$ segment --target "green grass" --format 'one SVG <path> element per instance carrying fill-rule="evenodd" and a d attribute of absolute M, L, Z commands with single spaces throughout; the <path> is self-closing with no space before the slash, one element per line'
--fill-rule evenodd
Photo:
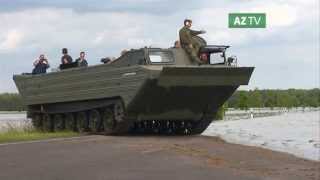
<path fill-rule="evenodd" d="M 23 141 L 41 140 L 46 139 L 54 138 L 71 137 L 79 136 L 80 134 L 76 132 L 69 131 L 53 132 L 44 132 L 36 130 L 31 129 L 27 130 L 19 130 L 11 129 L 9 130 L 4 132 L 0 132 L 0 143 L 16 142 Z"/>
<path fill-rule="evenodd" d="M 24 114 L 27 112 L 25 111 L 0 111 L 0 114 Z"/>

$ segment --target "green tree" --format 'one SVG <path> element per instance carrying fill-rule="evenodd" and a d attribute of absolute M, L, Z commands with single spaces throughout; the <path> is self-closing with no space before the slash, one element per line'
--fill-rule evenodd
<path fill-rule="evenodd" d="M 251 91 L 248 92 L 248 107 L 263 107 L 263 102 L 262 98 L 261 91 L 260 91 L 256 88 L 255 90 Z"/>
<path fill-rule="evenodd" d="M 285 107 L 289 108 L 294 107 L 307 107 L 305 106 L 314 107 L 320 107 L 320 89 L 318 88 L 307 90 L 299 89 L 277 90 L 265 89 L 267 90 L 260 90 L 256 88 L 255 90 L 245 91 L 236 91 L 233 95 L 228 101 L 229 107 L 233 108 L 237 108 L 246 109 L 252 107 L 271 107 L 269 108 L 278 107 Z"/>
<path fill-rule="evenodd" d="M 246 111 L 249 107 L 248 102 L 248 93 L 243 91 L 240 91 L 239 96 L 238 107 L 241 109 L 245 109 Z"/>

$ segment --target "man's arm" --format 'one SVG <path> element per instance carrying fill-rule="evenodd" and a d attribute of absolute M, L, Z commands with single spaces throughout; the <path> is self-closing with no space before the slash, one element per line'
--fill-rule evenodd
<path fill-rule="evenodd" d="M 68 54 L 68 59 L 69 63 L 72 63 L 73 61 L 72 57 L 69 55 Z"/>
<path fill-rule="evenodd" d="M 203 30 L 198 31 L 194 30 L 191 30 L 190 28 L 190 32 L 192 36 L 195 36 L 200 34 L 204 34 L 206 32 Z"/>
<path fill-rule="evenodd" d="M 47 59 L 44 59 L 43 63 L 46 65 L 46 69 L 50 67 L 50 65 Z"/>
<path fill-rule="evenodd" d="M 201 31 L 191 30 L 190 28 L 190 32 L 192 36 L 195 36 L 201 34 Z"/>
<path fill-rule="evenodd" d="M 39 62 L 38 58 L 37 60 L 34 61 L 33 65 L 36 66 Z"/>
<path fill-rule="evenodd" d="M 61 64 L 62 64 L 66 63 L 64 61 L 64 56 L 62 56 L 61 59 Z"/>

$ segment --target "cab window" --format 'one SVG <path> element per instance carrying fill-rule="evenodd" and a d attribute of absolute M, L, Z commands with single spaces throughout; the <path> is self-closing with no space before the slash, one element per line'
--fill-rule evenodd
<path fill-rule="evenodd" d="M 224 64 L 224 58 L 223 53 L 211 53 L 210 56 L 210 64 Z"/>
<path fill-rule="evenodd" d="M 163 51 L 159 50 L 157 51 L 149 51 L 149 57 L 150 61 L 152 64 L 163 63 L 172 63 L 174 62 L 173 57 L 173 56 L 172 52 L 168 51 Z"/>

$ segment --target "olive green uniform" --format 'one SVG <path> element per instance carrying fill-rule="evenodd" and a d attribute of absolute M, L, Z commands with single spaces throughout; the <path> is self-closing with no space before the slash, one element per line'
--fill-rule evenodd
<path fill-rule="evenodd" d="M 200 63 L 202 63 L 202 62 L 199 58 L 198 53 L 201 46 L 198 41 L 194 40 L 194 38 L 193 37 L 198 35 L 202 33 L 203 32 L 199 31 L 192 30 L 186 26 L 182 27 L 179 32 L 181 47 L 184 48 L 189 55 L 193 61 Z M 192 47 L 190 47 L 190 45 L 191 43 Z"/>

